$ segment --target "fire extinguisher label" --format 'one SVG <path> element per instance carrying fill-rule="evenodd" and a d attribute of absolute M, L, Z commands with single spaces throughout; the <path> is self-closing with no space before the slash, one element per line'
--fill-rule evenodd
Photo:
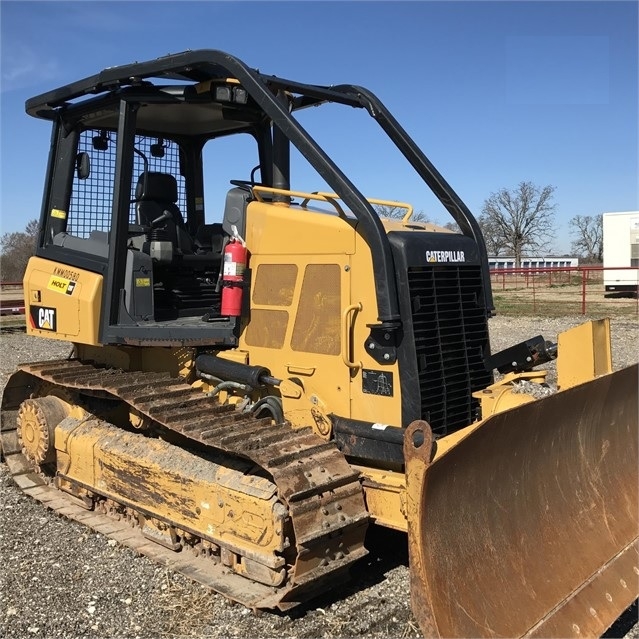
<path fill-rule="evenodd" d="M 245 268 L 244 264 L 228 261 L 227 262 L 225 258 L 223 273 L 224 276 L 240 276 L 244 273 Z"/>

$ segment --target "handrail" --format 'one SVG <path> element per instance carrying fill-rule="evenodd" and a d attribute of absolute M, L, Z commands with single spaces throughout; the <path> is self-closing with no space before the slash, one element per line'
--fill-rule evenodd
<path fill-rule="evenodd" d="M 260 185 L 252 186 L 253 192 L 262 192 L 304 198 L 300 205 L 302 208 L 306 208 L 310 200 L 324 201 L 332 204 L 336 211 L 340 216 L 345 217 L 345 212 L 336 200 L 342 200 L 338 194 L 319 191 L 309 193 L 298 191 L 287 190 Z M 414 209 L 411 204 L 402 202 L 366 197 L 366 200 L 371 204 L 400 208 L 406 209 L 407 213 L 402 217 L 401 224 L 407 224 L 413 214 Z M 265 200 L 258 195 L 256 199 L 261 202 Z"/>
<path fill-rule="evenodd" d="M 260 185 L 252 186 L 252 190 L 256 195 L 256 199 L 261 202 L 265 200 L 258 194 L 261 192 L 270 193 L 276 195 L 283 195 L 304 198 L 300 206 L 305 208 L 310 200 L 315 200 L 327 202 L 333 205 L 336 211 L 341 217 L 345 217 L 344 211 L 335 200 L 340 198 L 337 195 L 327 194 L 317 192 L 309 193 L 298 191 L 294 191 L 264 186 Z"/>
<path fill-rule="evenodd" d="M 359 369 L 363 368 L 362 362 L 354 362 L 350 360 L 350 350 L 351 342 L 349 336 L 349 331 L 350 327 L 349 322 L 349 315 L 353 312 L 361 312 L 363 307 L 361 301 L 345 308 L 342 314 L 342 335 L 341 354 L 343 362 L 346 366 L 352 369 Z"/>
<path fill-rule="evenodd" d="M 402 224 L 407 224 L 413 214 L 413 206 L 407 203 L 374 198 L 366 197 L 366 200 L 371 204 L 387 206 L 407 209 L 407 213 L 402 218 Z M 315 192 L 319 195 L 332 198 L 340 199 L 338 195 L 333 193 L 319 192 Z"/>

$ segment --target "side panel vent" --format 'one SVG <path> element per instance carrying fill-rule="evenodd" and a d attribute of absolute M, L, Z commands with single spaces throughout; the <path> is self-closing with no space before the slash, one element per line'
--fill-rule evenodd
<path fill-rule="evenodd" d="M 340 266 L 336 264 L 310 264 L 306 266 L 291 344 L 291 350 L 330 355 L 339 355 L 341 346 L 340 338 L 341 300 L 341 290 L 340 281 L 341 273 Z"/>

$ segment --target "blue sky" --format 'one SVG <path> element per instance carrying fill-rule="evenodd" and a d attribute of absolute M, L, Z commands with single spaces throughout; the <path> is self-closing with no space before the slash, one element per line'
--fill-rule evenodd
<path fill-rule="evenodd" d="M 381 98 L 476 215 L 491 192 L 526 181 L 556 186 L 557 234 L 548 241 L 548 253 L 569 251 L 570 241 L 568 222 L 573 216 L 638 209 L 638 2 L 587 1 L 555 2 L 266 2 L 27 2 L 0 1 L 1 70 L 0 103 L 1 233 L 22 230 L 28 220 L 38 217 L 49 143 L 49 124 L 24 114 L 25 99 L 114 65 L 150 59 L 186 49 L 213 48 L 231 52 L 266 73 L 319 84 L 355 83 L 366 86 Z M 302 122 L 329 150 L 367 196 L 407 201 L 441 223 L 449 220 L 402 159 L 396 158 L 362 112 L 337 107 L 326 114 L 304 113 Z M 309 191 L 323 187 L 307 169 L 294 169 L 293 187 Z"/>

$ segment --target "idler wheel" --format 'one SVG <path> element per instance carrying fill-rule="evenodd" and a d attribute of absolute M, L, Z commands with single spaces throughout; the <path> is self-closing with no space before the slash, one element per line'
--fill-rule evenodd
<path fill-rule="evenodd" d="M 25 456 L 37 465 L 50 463 L 55 460 L 54 437 L 55 426 L 67 416 L 64 403 L 56 397 L 48 396 L 44 397 L 27 399 L 21 403 L 18 413 L 17 420 L 18 429 L 17 431 L 19 443 Z"/>

